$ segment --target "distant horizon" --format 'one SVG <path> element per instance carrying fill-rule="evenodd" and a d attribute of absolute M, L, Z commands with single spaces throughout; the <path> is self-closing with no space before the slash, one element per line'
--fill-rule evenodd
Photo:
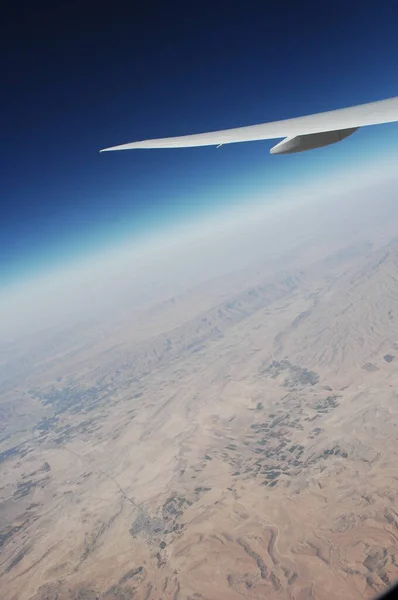
<path fill-rule="evenodd" d="M 266 175 L 262 174 L 253 182 L 245 177 L 244 182 L 238 190 L 225 187 L 221 184 L 211 193 L 196 204 L 191 202 L 196 195 L 194 190 L 187 192 L 187 200 L 179 206 L 172 203 L 153 215 L 145 227 L 145 221 L 130 219 L 116 227 L 110 222 L 98 235 L 86 234 L 83 239 L 70 242 L 60 254 L 55 244 L 53 251 L 50 246 L 42 258 L 34 255 L 25 259 L 23 263 L 13 269 L 12 262 L 0 276 L 0 289 L 4 291 L 25 280 L 31 280 L 50 272 L 65 268 L 69 265 L 94 258 L 97 253 L 110 252 L 121 244 L 132 243 L 142 244 L 147 236 L 171 235 L 175 229 L 183 229 L 204 221 L 220 218 L 232 211 L 250 210 L 253 204 L 253 198 L 259 197 L 258 202 L 266 205 L 275 203 L 276 197 L 283 202 L 283 196 L 290 193 L 292 188 L 300 195 L 313 185 L 323 185 L 320 181 L 325 176 L 324 186 L 329 186 L 331 177 L 334 185 L 336 177 L 359 176 L 364 169 L 369 175 L 369 168 L 377 172 L 380 163 L 384 164 L 392 160 L 390 153 L 395 150 L 398 157 L 398 143 L 391 134 L 398 128 L 392 124 L 390 138 L 386 138 L 369 129 L 371 148 L 361 146 L 362 157 L 355 154 L 340 160 L 338 155 L 346 141 L 341 142 L 334 156 L 325 154 L 330 148 L 324 149 L 325 155 L 321 154 L 322 150 L 311 151 L 298 166 L 291 160 L 289 165 L 279 164 L 293 157 L 272 157 L 274 164 L 268 165 Z M 154 158 L 153 170 L 156 174 L 156 151 L 151 151 Z M 126 151 L 130 154 L 132 165 L 137 151 Z M 303 161 L 306 168 L 302 173 L 298 170 Z M 186 153 L 198 151 L 195 149 L 185 149 Z M 386 153 L 377 154 L 381 146 Z M 259 155 L 267 150 L 258 148 Z M 310 164 L 317 169 L 309 172 Z M 134 194 L 134 185 L 130 192 Z M 284 179 L 287 174 L 291 179 Z M 320 153 L 319 158 L 314 155 Z"/>
<path fill-rule="evenodd" d="M 394 155 L 373 164 L 373 169 L 345 167 L 330 174 L 328 184 L 323 176 L 311 179 L 298 188 L 294 183 L 268 196 L 260 192 L 252 196 L 249 202 L 221 207 L 196 219 L 182 220 L 170 226 L 154 230 L 135 241 L 125 239 L 84 256 L 76 257 L 29 277 L 21 278 L 4 288 L 0 301 L 0 312 L 3 321 L 2 336 L 7 331 L 10 339 L 26 330 L 38 330 L 43 326 L 55 326 L 58 318 L 69 321 L 112 310 L 127 303 L 155 304 L 160 292 L 163 299 L 180 292 L 196 281 L 200 283 L 250 265 L 257 260 L 270 260 L 272 256 L 272 236 L 286 229 L 291 232 L 288 241 L 278 241 L 282 251 L 300 243 L 301 230 L 309 229 L 305 222 L 300 225 L 301 214 L 313 220 L 314 234 L 326 214 L 335 212 L 337 232 L 340 211 L 344 214 L 353 201 L 359 206 L 355 210 L 361 211 L 361 197 L 365 198 L 375 216 L 378 204 L 382 205 L 384 198 L 379 198 L 377 194 L 391 193 L 397 180 Z M 342 220 L 342 234 L 345 225 Z"/>

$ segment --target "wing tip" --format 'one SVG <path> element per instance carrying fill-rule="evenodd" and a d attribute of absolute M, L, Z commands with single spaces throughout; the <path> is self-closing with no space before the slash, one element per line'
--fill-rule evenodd
<path fill-rule="evenodd" d="M 110 147 L 99 150 L 100 153 L 114 151 L 122 150 L 131 148 L 131 145 L 120 145 L 122 146 L 118 146 Z"/>

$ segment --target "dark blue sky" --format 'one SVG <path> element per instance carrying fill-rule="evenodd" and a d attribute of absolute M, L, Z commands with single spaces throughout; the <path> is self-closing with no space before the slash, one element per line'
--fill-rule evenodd
<path fill-rule="evenodd" d="M 322 161 L 345 162 L 349 150 L 355 154 L 366 140 L 373 140 L 374 133 L 360 132 L 345 142 L 343 151 L 334 147 L 290 157 L 269 157 L 270 142 L 185 150 L 98 154 L 99 148 L 144 138 L 183 134 L 257 123 L 381 99 L 397 95 L 398 6 L 395 0 L 367 1 L 207 2 L 158 2 L 136 3 L 88 1 L 39 2 L 14 2 L 1 16 L 1 158 L 0 283 L 67 258 L 142 232 L 157 225 L 212 209 L 212 205 L 240 201 L 272 180 L 276 186 L 305 170 L 322 168 Z"/>

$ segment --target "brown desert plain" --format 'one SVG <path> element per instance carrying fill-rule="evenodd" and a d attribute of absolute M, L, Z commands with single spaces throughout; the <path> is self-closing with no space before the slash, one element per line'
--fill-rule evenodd
<path fill-rule="evenodd" d="M 137 306 L 127 297 L 116 313 L 84 318 L 0 343 L 0 600 L 112 600 L 189 599 L 352 600 L 375 597 L 398 578 L 398 186 L 396 179 L 364 191 L 359 187 L 328 201 L 292 208 L 272 222 L 255 243 L 265 247 L 245 265 L 233 266 L 195 283 L 195 265 L 189 267 L 186 290 L 183 285 L 173 294 L 167 273 L 162 290 Z"/>

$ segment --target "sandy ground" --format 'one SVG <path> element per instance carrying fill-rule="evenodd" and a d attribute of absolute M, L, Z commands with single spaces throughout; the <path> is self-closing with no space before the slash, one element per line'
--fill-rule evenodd
<path fill-rule="evenodd" d="M 314 257 L 305 252 L 284 265 L 265 266 L 224 277 L 218 284 L 205 284 L 151 308 L 137 319 L 125 313 L 109 325 L 91 324 L 69 334 L 30 343 L 28 352 L 12 347 L 14 362 L 7 367 L 0 407 L 0 583 L 2 600 L 107 599 L 229 599 L 254 598 L 320 600 L 372 598 L 398 577 L 398 242 L 391 236 L 326 246 Z"/>

